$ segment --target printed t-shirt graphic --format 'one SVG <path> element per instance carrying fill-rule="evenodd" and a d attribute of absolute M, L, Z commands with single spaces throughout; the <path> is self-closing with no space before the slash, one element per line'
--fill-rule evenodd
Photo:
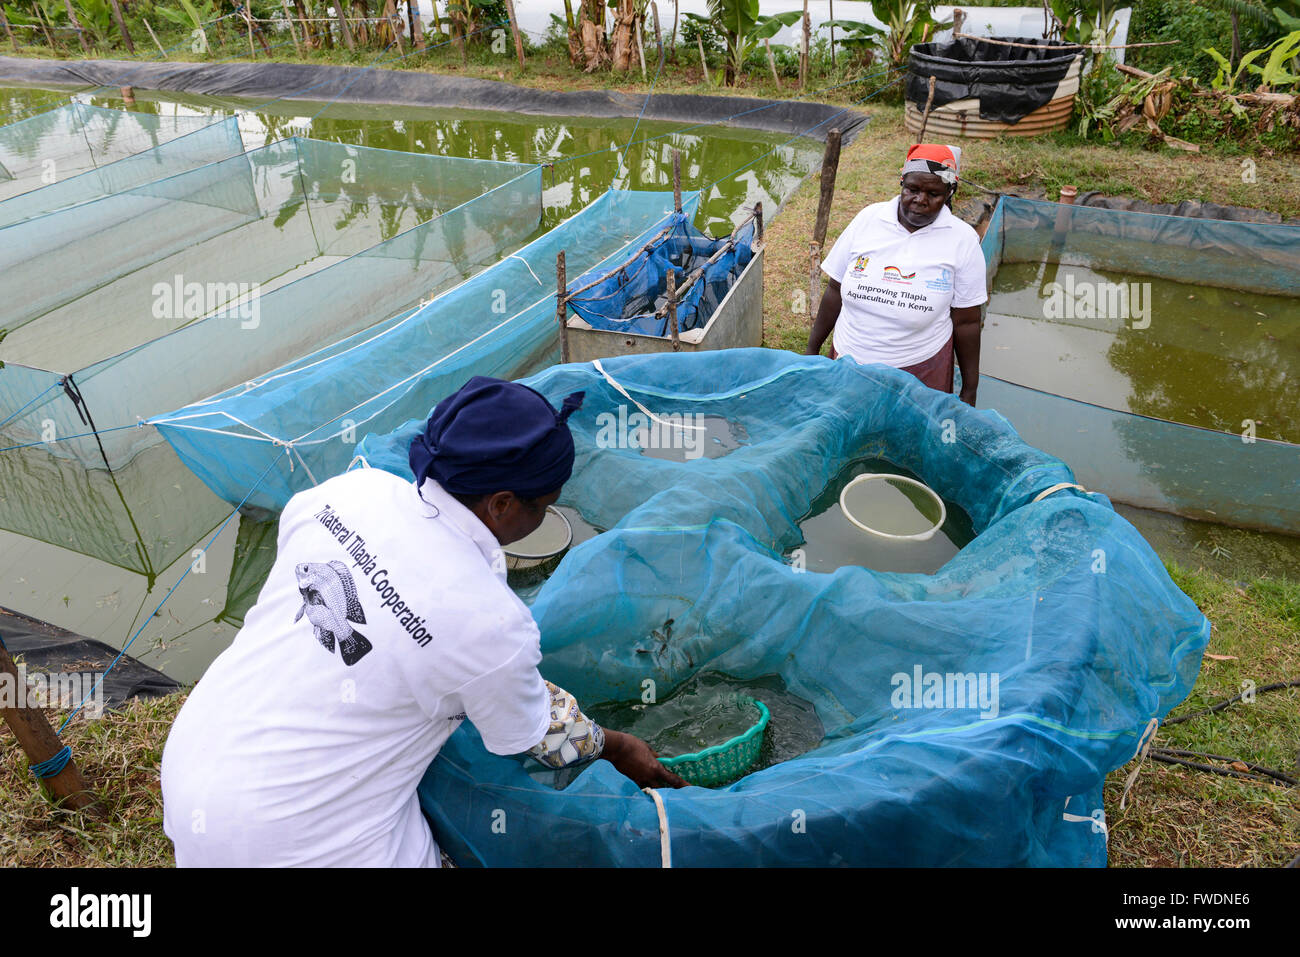
<path fill-rule="evenodd" d="M 314 627 L 315 637 L 325 649 L 332 653 L 337 639 L 341 658 L 350 667 L 372 650 L 373 646 L 367 639 L 353 628 L 351 622 L 365 624 L 366 620 L 351 573 L 341 561 L 332 560 L 325 563 L 305 563 L 297 565 L 295 570 L 299 589 L 305 602 L 295 617 L 295 623 L 305 614 Z"/>
<path fill-rule="evenodd" d="M 913 365 L 934 356 L 952 335 L 951 308 L 978 305 L 987 301 L 984 261 L 976 232 L 944 207 L 932 224 L 910 233 L 897 220 L 898 198 L 864 208 L 836 241 L 823 264 L 823 271 L 841 284 L 842 309 L 834 330 L 835 351 L 861 362 L 878 362 L 897 367 Z"/>

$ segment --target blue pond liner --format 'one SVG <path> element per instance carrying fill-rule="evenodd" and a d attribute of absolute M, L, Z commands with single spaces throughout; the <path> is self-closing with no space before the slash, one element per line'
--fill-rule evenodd
<path fill-rule="evenodd" d="M 1064 463 L 1023 443 L 999 413 L 973 409 L 894 369 L 758 349 L 609 358 L 602 365 L 636 400 L 659 415 L 701 413 L 744 424 L 750 441 L 722 458 L 667 461 L 596 439 L 626 401 L 591 364 L 556 366 L 525 381 L 557 403 L 573 390 L 587 390 L 586 403 L 571 419 L 578 462 L 561 498 L 606 532 L 572 549 L 532 603 L 542 633 L 543 674 L 584 701 L 635 700 L 648 677 L 666 691 L 699 670 L 718 670 L 742 679 L 778 673 L 791 692 L 812 702 L 827 731 L 822 745 L 797 758 L 756 772 L 723 789 L 661 790 L 671 860 L 674 865 L 961 865 L 1102 866 L 1107 858 L 1102 779 L 1133 757 L 1145 732 L 1190 693 L 1210 631 L 1209 622 L 1170 579 L 1157 555 L 1105 497 L 1069 488 L 1038 496 L 1074 478 Z M 440 843 L 460 865 L 660 865 L 665 862 L 657 804 L 605 761 L 596 761 L 562 791 L 531 779 L 522 758 L 490 755 L 470 723 L 453 734 L 421 783 L 420 797 Z M 881 456 L 910 471 L 969 514 L 978 536 L 934 575 L 880 573 L 854 566 L 823 574 L 804 571 L 781 557 L 802 541 L 798 523 L 845 464 L 866 456 Z M 406 474 L 406 448 L 421 423 L 413 421 L 385 436 L 367 436 L 358 448 L 371 465 Z M 641 655 L 647 636 L 672 618 L 675 647 Z M 931 675 L 952 689 L 945 700 L 926 693 Z M 959 700 L 966 676 L 989 694 Z"/>

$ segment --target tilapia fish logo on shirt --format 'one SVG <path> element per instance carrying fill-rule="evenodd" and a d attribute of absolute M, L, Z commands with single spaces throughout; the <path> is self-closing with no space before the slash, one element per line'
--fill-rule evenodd
<path fill-rule="evenodd" d="M 352 623 L 366 624 L 366 618 L 358 598 L 354 581 L 347 566 L 338 560 L 325 563 L 299 563 L 295 568 L 299 590 L 305 602 L 293 621 L 299 621 L 305 613 L 314 628 L 315 637 L 326 650 L 333 654 L 337 640 L 340 654 L 345 664 L 351 667 L 373 649 L 372 644 L 352 627 Z"/>

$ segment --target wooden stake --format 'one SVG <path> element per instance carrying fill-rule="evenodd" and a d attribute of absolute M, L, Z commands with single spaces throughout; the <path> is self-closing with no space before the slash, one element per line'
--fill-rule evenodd
<path fill-rule="evenodd" d="M 764 242 L 764 231 L 763 210 L 761 201 L 755 203 L 754 210 L 754 214 L 756 226 L 756 243 L 760 245 Z"/>
<path fill-rule="evenodd" d="M 298 36 L 293 23 L 293 14 L 291 11 L 288 0 L 281 0 L 286 19 L 287 28 L 290 33 L 297 57 L 302 57 L 303 50 L 299 43 Z"/>
<path fill-rule="evenodd" d="M 644 55 L 642 36 L 642 22 L 638 20 L 633 20 L 633 30 L 635 38 L 639 62 L 644 82 L 648 80 Z"/>
<path fill-rule="evenodd" d="M 426 46 L 418 4 L 418 0 L 408 0 L 408 22 L 415 49 L 424 52 Z"/>
<path fill-rule="evenodd" d="M 917 142 L 924 143 L 924 136 L 932 104 L 934 93 L 936 77 L 931 75 L 928 82 L 928 93 L 921 126 Z"/>
<path fill-rule="evenodd" d="M 801 52 L 800 59 L 800 88 L 805 90 L 810 69 L 810 19 L 808 7 L 808 0 L 804 0 L 803 5 Z"/>
<path fill-rule="evenodd" d="M 36 14 L 48 43 L 53 50 L 59 50 L 60 48 L 57 44 L 49 26 L 48 21 L 44 14 L 42 7 L 38 4 L 33 4 L 33 8 Z"/>
<path fill-rule="evenodd" d="M 513 0 L 505 0 L 510 27 L 513 37 L 520 72 L 524 70 L 524 51 L 521 32 L 519 28 L 518 21 Z"/>
<path fill-rule="evenodd" d="M 672 152 L 674 208 L 677 213 L 682 213 L 681 180 L 681 163 L 680 153 L 676 148 Z"/>
<path fill-rule="evenodd" d="M 569 363 L 569 345 L 567 335 L 567 307 L 568 303 L 565 253 L 562 249 L 557 255 L 556 265 L 557 277 L 557 318 L 561 350 L 561 363 Z"/>
<path fill-rule="evenodd" d="M 112 16 L 120 32 L 126 48 L 130 54 L 135 55 L 135 50 L 134 43 L 126 25 L 121 9 L 119 0 L 110 0 Z"/>
<path fill-rule="evenodd" d="M 652 13 L 655 30 L 659 58 L 658 62 L 661 69 L 664 62 L 665 56 L 660 21 L 655 0 L 651 0 L 650 7 Z"/>
<path fill-rule="evenodd" d="M 833 8 L 833 0 L 829 0 L 830 39 L 830 49 L 832 65 L 833 70 L 837 69 L 837 65 L 835 45 L 835 29 L 834 22 L 835 20 Z"/>
<path fill-rule="evenodd" d="M 671 338 L 673 351 L 680 351 L 679 326 L 677 304 L 676 279 L 675 270 L 670 268 L 667 272 L 666 279 L 667 305 L 668 325 Z"/>
<path fill-rule="evenodd" d="M 19 45 L 16 36 L 13 32 L 2 7 L 0 7 L 0 22 L 15 52 L 19 52 Z"/>
<path fill-rule="evenodd" d="M 64 0 L 65 8 L 69 21 L 73 27 L 77 30 L 78 36 L 83 52 L 90 56 L 92 49 L 80 24 L 76 16 L 70 0 Z"/>
<path fill-rule="evenodd" d="M 765 47 L 768 61 L 777 89 L 781 89 L 781 84 L 777 69 L 775 62 L 774 56 L 770 47 L 770 40 L 765 38 L 763 42 Z"/>
<path fill-rule="evenodd" d="M 11 730 L 32 765 L 37 765 L 55 756 L 63 747 L 45 715 L 40 711 L 21 706 L 0 709 L 0 715 Z M 61 808 L 76 810 L 93 807 L 95 802 L 74 760 L 70 759 L 62 771 L 52 777 L 40 779 L 41 784 Z M 7 651 L 0 645 L 0 675 L 4 675 L 12 683 L 16 693 L 25 696 L 25 688 L 19 683 L 20 677 L 16 666 Z"/>
<path fill-rule="evenodd" d="M 701 36 L 701 34 L 697 32 L 697 43 L 704 75 L 705 84 L 711 84 Z"/>
<path fill-rule="evenodd" d="M 159 50 L 163 60 L 167 60 L 167 53 L 164 47 L 163 47 L 146 19 L 142 16 L 142 20 L 148 33 Z"/>
<path fill-rule="evenodd" d="M 401 30 L 399 26 L 401 21 L 396 9 L 395 0 L 385 0 L 384 8 L 387 19 L 386 24 L 398 49 L 399 56 L 405 56 L 405 48 Z"/>
<path fill-rule="evenodd" d="M 339 24 L 340 34 L 348 50 L 352 51 L 355 50 L 355 41 L 347 21 L 344 9 L 344 0 L 334 0 L 336 15 Z"/>
<path fill-rule="evenodd" d="M 832 203 L 841 149 L 841 130 L 832 128 L 828 134 L 821 171 L 819 200 L 813 238 L 814 243 L 819 246 L 824 245 Z"/>

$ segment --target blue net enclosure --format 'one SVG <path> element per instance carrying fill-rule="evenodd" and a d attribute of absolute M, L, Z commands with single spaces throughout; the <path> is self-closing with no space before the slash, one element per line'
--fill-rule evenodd
<path fill-rule="evenodd" d="M 590 270 L 572 283 L 569 303 L 574 312 L 595 329 L 658 336 L 669 335 L 667 275 L 671 269 L 683 294 L 676 300 L 679 331 L 703 328 L 752 257 L 755 225 L 751 218 L 731 236 L 714 239 L 697 230 L 685 213 L 674 215 L 669 225 L 615 271 Z"/>
<path fill-rule="evenodd" d="M 110 195 L 241 154 L 244 150 L 237 119 L 232 117 L 189 132 L 176 132 L 169 138 L 154 130 L 153 137 L 159 144 L 132 155 L 65 178 L 58 178 L 46 185 L 0 200 L 0 227 L 6 226 Z M 166 119 L 183 129 L 193 126 L 190 118 L 128 114 L 127 124 Z M 3 138 L 5 128 L 0 129 L 0 142 Z"/>
<path fill-rule="evenodd" d="M 73 178 L 132 156 L 152 150 L 169 141 L 211 126 L 213 121 L 207 117 L 156 114 L 110 109 L 74 101 L 67 104 L 0 127 L 0 201 Z"/>
<path fill-rule="evenodd" d="M 818 747 L 719 789 L 659 790 L 663 808 L 605 761 L 594 762 L 562 789 L 532 775 L 526 758 L 491 755 L 467 721 L 453 734 L 421 784 L 420 797 L 440 843 L 460 865 L 988 865 L 1101 866 L 1106 860 L 1103 776 L 1131 759 L 1155 724 L 1189 693 L 1211 628 L 1136 530 L 1099 494 L 1081 492 L 1064 463 L 1025 444 L 1000 414 L 973 409 L 895 369 L 759 349 L 628 357 L 553 367 L 525 381 L 554 402 L 583 389 L 586 403 L 569 421 L 578 450 L 575 470 L 560 499 L 605 532 L 571 549 L 531 603 L 542 634 L 543 674 L 587 703 L 640 700 L 647 680 L 666 690 L 705 670 L 747 679 L 777 674 L 791 692 L 813 704 L 826 735 Z M 845 466 L 864 457 L 884 459 L 916 475 L 969 518 L 975 537 L 933 575 L 885 573 L 851 565 L 826 575 L 801 567 L 802 522 Z M 718 416 L 748 436 L 727 454 L 672 460 L 651 456 L 616 432 L 630 406 L 678 423 Z M 407 445 L 423 423 L 415 419 L 390 434 L 367 436 L 357 449 L 370 465 L 407 475 Z M 646 642 L 672 622 L 671 641 Z M 978 683 L 994 692 L 975 702 Z"/>
<path fill-rule="evenodd" d="M 1059 456 L 1074 468 L 1081 483 L 1120 502 L 1210 521 L 1294 534 L 1300 531 L 1300 422 L 1292 385 L 1300 372 L 1300 305 L 1294 297 L 1300 272 L 1300 228 L 1070 206 L 1002 197 L 982 242 L 992 286 L 981 351 L 980 405 L 1001 411 L 1027 441 Z"/>
<path fill-rule="evenodd" d="M 285 365 L 268 365 L 246 383 L 151 419 L 186 464 L 218 495 L 231 503 L 278 512 L 294 493 L 348 467 L 357 438 L 369 431 L 383 431 L 422 413 L 474 374 L 513 378 L 536 370 L 558 359 L 559 330 L 556 315 L 556 254 L 563 250 L 569 265 L 582 271 L 619 262 L 663 230 L 673 215 L 671 193 L 608 191 L 576 215 L 474 277 L 413 310 L 301 356 L 284 356 Z M 687 208 L 694 209 L 699 194 L 688 194 Z"/>
<path fill-rule="evenodd" d="M 6 305 L 0 375 L 0 527 L 148 573 L 184 551 L 215 522 L 212 510 L 185 506 L 198 482 L 145 419 L 241 383 L 329 342 L 355 334 L 453 286 L 529 238 L 541 221 L 541 171 L 536 166 L 412 154 L 292 138 L 120 193 L 0 229 L 0 290 Z"/>

